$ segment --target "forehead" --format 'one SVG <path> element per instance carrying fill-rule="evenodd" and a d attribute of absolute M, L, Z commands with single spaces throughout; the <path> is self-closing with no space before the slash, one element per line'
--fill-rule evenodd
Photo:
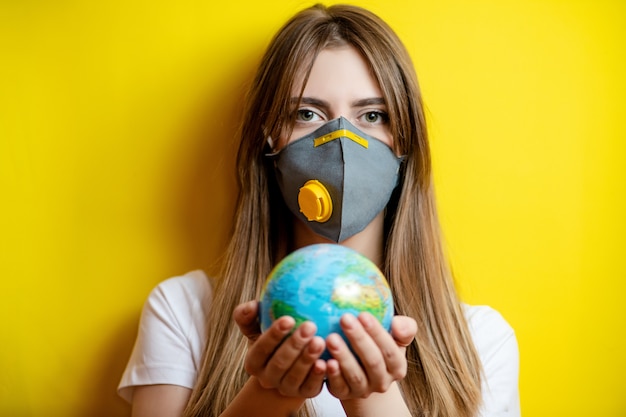
<path fill-rule="evenodd" d="M 353 45 L 345 45 L 325 48 L 314 58 L 304 89 L 304 97 L 310 94 L 333 95 L 345 95 L 380 96 L 380 85 L 373 75 L 369 64 L 359 51 Z M 307 68 L 303 64 L 296 74 L 292 91 L 292 96 L 298 96 L 302 88 L 306 75 Z"/>

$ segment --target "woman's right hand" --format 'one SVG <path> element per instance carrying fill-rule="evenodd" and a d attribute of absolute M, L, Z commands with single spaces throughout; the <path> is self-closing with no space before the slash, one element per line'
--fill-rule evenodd
<path fill-rule="evenodd" d="M 326 368 L 326 362 L 320 358 L 325 348 L 325 342 L 323 338 L 315 335 L 317 329 L 313 322 L 304 322 L 294 331 L 295 321 L 292 317 L 286 316 L 277 319 L 265 332 L 261 332 L 258 322 L 258 302 L 251 301 L 237 306 L 233 313 L 233 317 L 243 335 L 249 339 L 249 346 L 244 365 L 245 369 L 249 375 L 257 378 L 261 386 L 266 389 L 275 389 L 283 396 L 309 398 L 318 395 L 322 389 Z"/>

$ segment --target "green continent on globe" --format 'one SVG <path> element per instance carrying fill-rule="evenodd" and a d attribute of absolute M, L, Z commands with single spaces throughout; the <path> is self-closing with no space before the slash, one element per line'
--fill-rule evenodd
<path fill-rule="evenodd" d="M 359 311 L 366 311 L 370 313 L 380 321 L 383 320 L 387 312 L 387 308 L 386 304 L 387 298 L 383 288 L 377 288 L 378 285 L 363 284 L 357 279 L 344 278 L 338 282 L 332 294 L 331 301 L 335 306 L 341 309 L 355 309 Z"/>
<path fill-rule="evenodd" d="M 281 300 L 272 300 L 270 311 L 272 322 L 279 318 L 283 316 L 290 316 L 294 318 L 296 323 L 294 328 L 296 328 L 308 319 L 298 314 L 297 310 L 289 304 Z"/>

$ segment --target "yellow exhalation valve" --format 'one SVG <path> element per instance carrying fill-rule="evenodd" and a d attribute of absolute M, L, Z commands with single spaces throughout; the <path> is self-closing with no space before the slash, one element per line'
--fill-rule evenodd
<path fill-rule="evenodd" d="M 331 217 L 332 211 L 332 202 L 330 194 L 324 185 L 320 182 L 316 180 L 309 180 L 299 189 L 298 200 L 300 210 L 309 221 L 316 221 L 321 223 L 325 222 Z"/>

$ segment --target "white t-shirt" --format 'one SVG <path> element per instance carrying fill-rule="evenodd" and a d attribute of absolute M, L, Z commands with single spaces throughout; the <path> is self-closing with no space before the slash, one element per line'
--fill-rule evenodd
<path fill-rule="evenodd" d="M 182 276 L 169 279 L 161 283 L 151 292 L 143 309 L 137 339 L 130 359 L 118 388 L 119 395 L 131 402 L 134 387 L 143 385 L 168 384 L 192 388 L 199 370 L 206 332 L 205 320 L 212 298 L 212 289 L 209 280 L 202 271 L 194 271 Z M 471 334 L 482 363 L 484 372 L 482 392 L 483 396 L 482 417 L 520 417 L 518 386 L 519 358 L 517 343 L 513 330 L 497 311 L 485 306 L 466 306 L 465 311 Z M 325 387 L 313 401 L 318 416 L 329 417 L 346 417 L 340 402 Z"/>

